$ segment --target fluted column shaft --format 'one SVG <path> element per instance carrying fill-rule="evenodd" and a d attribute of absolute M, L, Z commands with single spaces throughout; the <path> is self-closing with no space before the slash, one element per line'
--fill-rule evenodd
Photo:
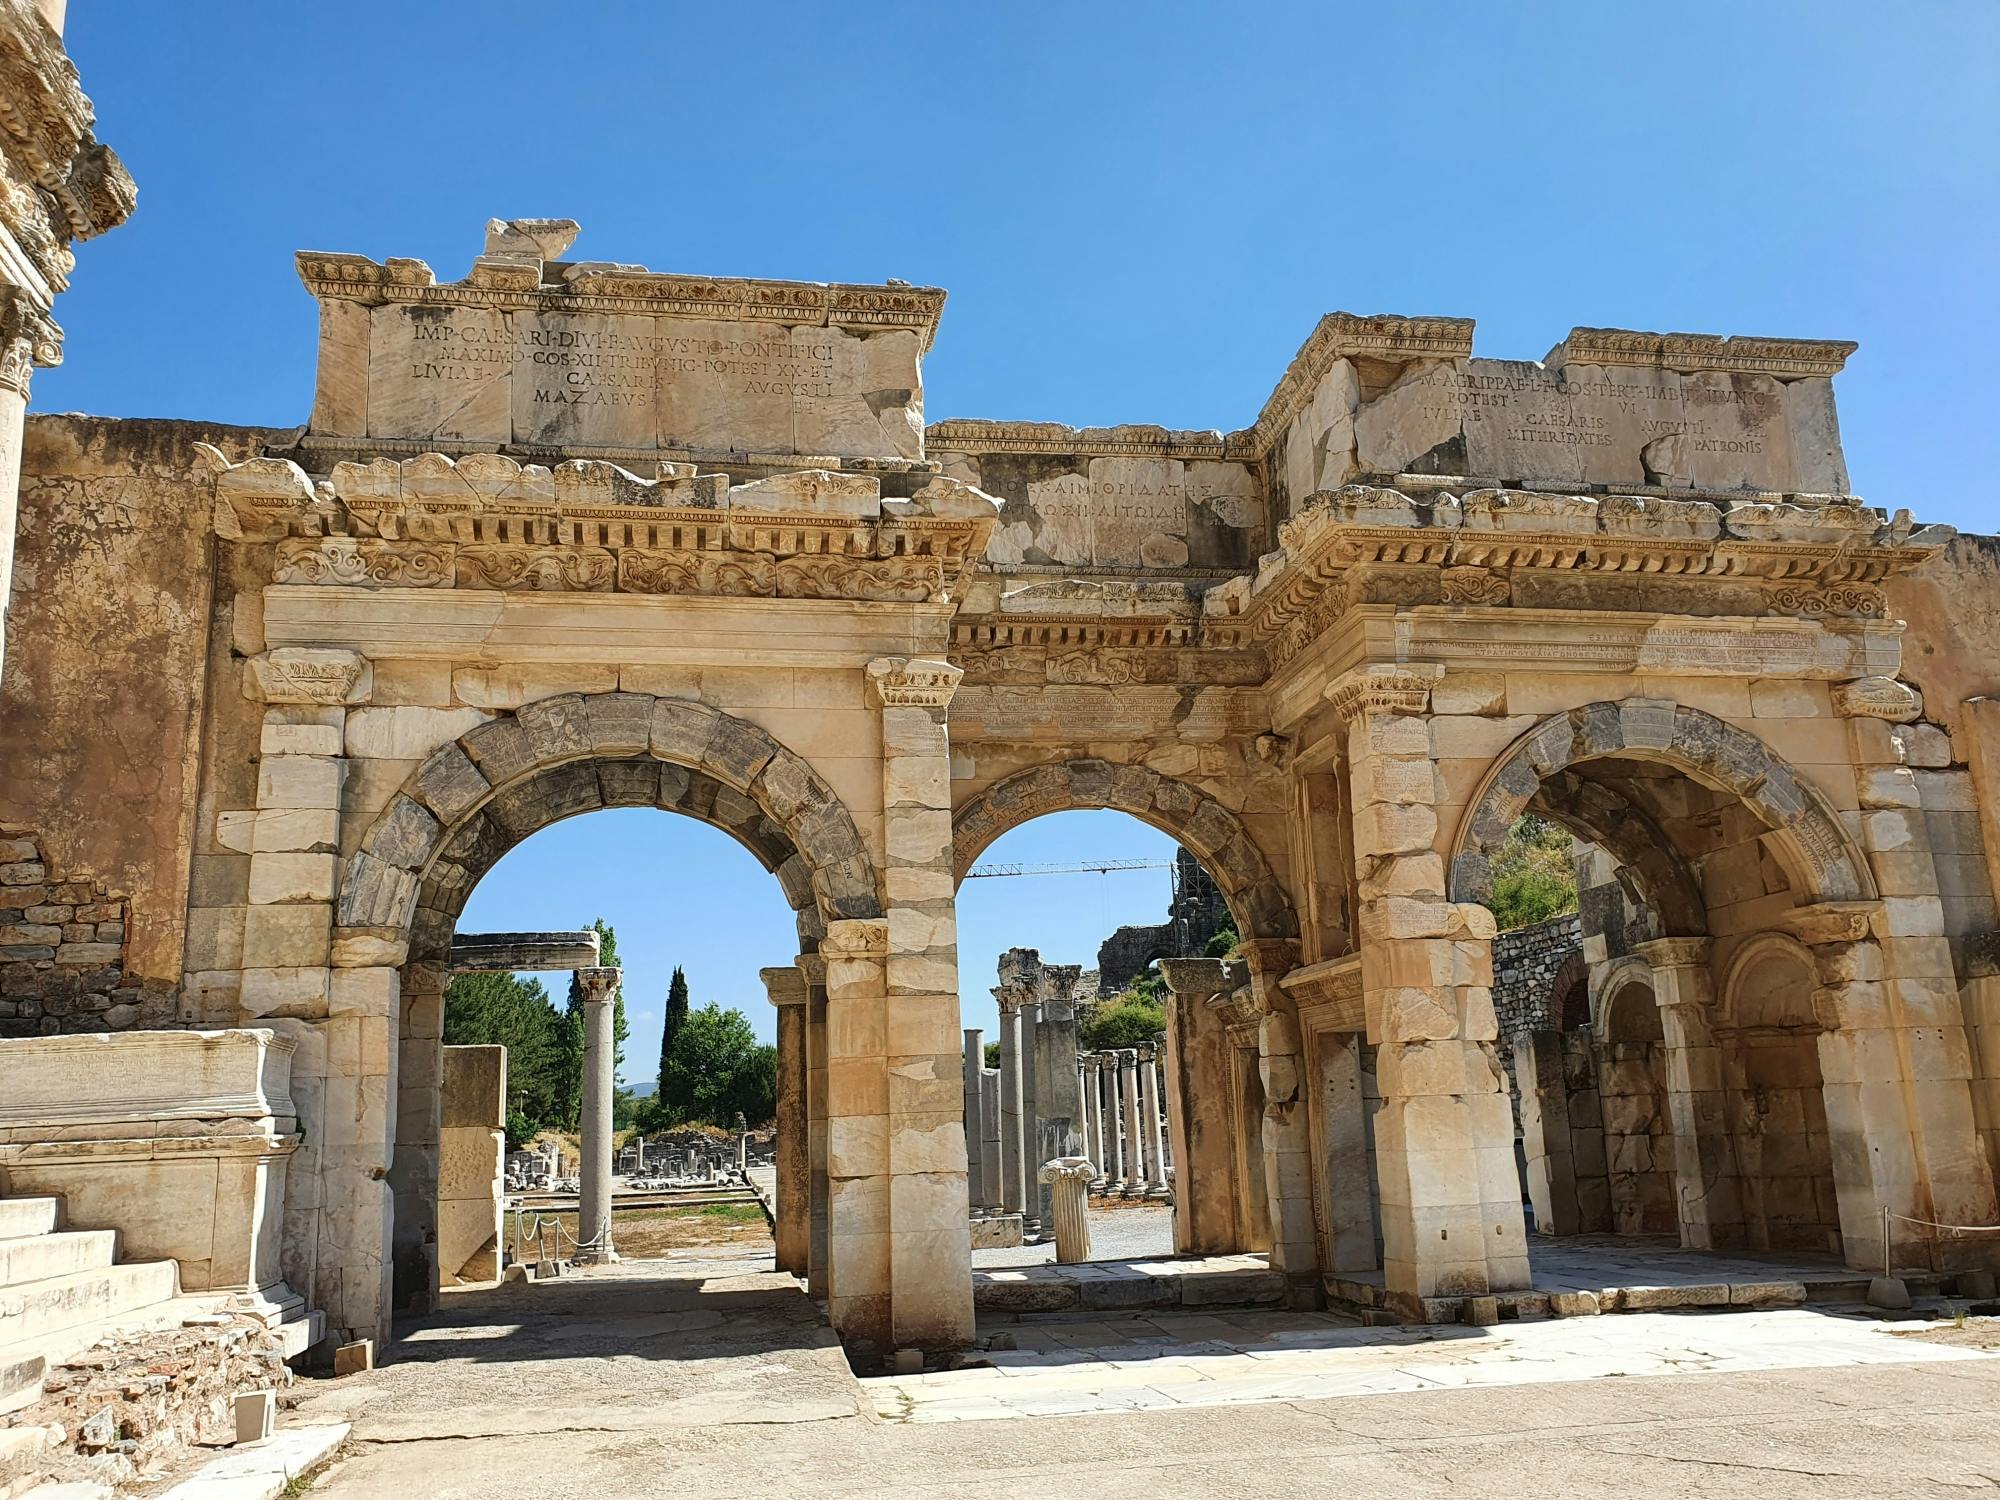
<path fill-rule="evenodd" d="M 1022 1213 L 1027 1198 L 1023 1143 L 1023 1020 L 1020 1006 L 1001 999 L 999 1021 L 1000 1065 L 1000 1131 L 1001 1207 L 1005 1213 Z"/>

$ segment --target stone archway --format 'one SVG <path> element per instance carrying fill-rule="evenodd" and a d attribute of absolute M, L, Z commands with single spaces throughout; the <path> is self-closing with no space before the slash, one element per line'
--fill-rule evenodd
<path fill-rule="evenodd" d="M 980 792 L 953 813 L 953 850 L 956 875 L 961 881 L 981 852 L 1004 832 L 1036 817 L 1060 811 L 1104 809 L 1123 811 L 1177 839 L 1199 862 L 1219 886 L 1242 938 L 1296 939 L 1299 925 L 1291 900 L 1240 819 L 1218 801 L 1190 785 L 1145 768 L 1085 758 L 1048 763 L 1016 772 Z"/>
<path fill-rule="evenodd" d="M 1522 813 L 1575 765 L 1614 756 L 1672 767 L 1701 785 L 1738 799 L 1770 833 L 1796 878 L 1800 904 L 1873 899 L 1876 893 L 1873 879 L 1824 797 L 1754 736 L 1704 711 L 1664 700 L 1636 698 L 1592 703 L 1546 719 L 1500 755 L 1471 801 L 1460 824 L 1450 868 L 1452 900 L 1478 902 L 1491 892 L 1491 856 Z"/>
<path fill-rule="evenodd" d="M 686 814 L 728 833 L 774 874 L 797 920 L 802 954 L 818 950 L 831 922 L 881 915 L 875 868 L 848 809 L 809 764 L 759 727 L 695 701 L 628 693 L 556 695 L 493 718 L 433 751 L 406 780 L 349 856 L 336 909 L 336 943 L 402 954 L 390 1019 L 401 1055 L 393 1111 L 393 1304 L 408 1311 L 429 1306 L 437 1290 L 434 1254 L 445 960 L 458 916 L 476 884 L 509 849 L 552 823 L 604 808 L 646 806 Z"/>

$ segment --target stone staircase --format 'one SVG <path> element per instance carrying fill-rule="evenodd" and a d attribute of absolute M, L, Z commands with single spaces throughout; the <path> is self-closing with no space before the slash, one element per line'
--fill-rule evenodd
<path fill-rule="evenodd" d="M 0 1198 L 0 1414 L 17 1410 L 38 1399 L 49 1363 L 90 1344 L 110 1327 L 176 1326 L 183 1317 L 207 1311 L 215 1300 L 180 1297 L 177 1265 L 171 1261 L 118 1263 L 115 1230 L 59 1230 L 59 1201 L 52 1197 Z"/>

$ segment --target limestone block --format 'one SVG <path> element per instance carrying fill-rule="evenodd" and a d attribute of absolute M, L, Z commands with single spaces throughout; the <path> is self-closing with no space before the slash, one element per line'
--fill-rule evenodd
<path fill-rule="evenodd" d="M 452 693 L 459 703 L 473 707 L 494 710 L 510 710 L 535 700 L 563 693 L 593 694 L 614 692 L 619 686 L 618 667 L 585 663 L 533 663 L 514 666 L 455 668 L 452 674 Z"/>
<path fill-rule="evenodd" d="M 1437 816 L 1429 806 L 1374 803 L 1356 808 L 1354 816 L 1356 850 L 1364 854 L 1390 854 L 1416 852 L 1432 848 L 1438 832 Z"/>
<path fill-rule="evenodd" d="M 416 794 L 446 825 L 455 822 L 483 799 L 491 789 L 488 779 L 456 743 L 442 747 L 427 758 L 416 774 Z"/>
<path fill-rule="evenodd" d="M 343 734 L 341 726 L 311 723 L 266 722 L 261 731 L 260 750 L 263 755 L 296 754 L 322 756 L 336 756 L 342 754 Z"/>
<path fill-rule="evenodd" d="M 1461 436 L 1461 414 L 1455 403 L 1441 398 L 1439 382 L 1453 374 L 1451 367 L 1434 361 L 1411 364 L 1389 389 L 1361 406 L 1354 418 L 1357 467 L 1361 472 L 1392 475 L 1408 471 L 1435 448 Z M 1467 472 L 1458 467 L 1443 472 Z"/>
<path fill-rule="evenodd" d="M 400 974 L 397 969 L 388 967 L 354 967 L 332 969 L 329 983 L 327 1012 L 332 1015 L 359 1015 L 388 1018 L 399 1014 Z"/>
<path fill-rule="evenodd" d="M 338 860 L 334 854 L 261 852 L 252 855 L 250 863 L 249 896 L 251 904 L 274 904 L 304 902 L 329 902 L 333 898 Z"/>
<path fill-rule="evenodd" d="M 408 706 L 388 707 L 359 707 L 349 712 L 344 743 L 349 757 L 406 760 L 421 759 L 476 725 L 488 721 L 491 715 L 479 709 Z"/>
<path fill-rule="evenodd" d="M 246 965 L 260 968 L 325 967 L 330 952 L 331 909 L 323 904 L 271 906 L 251 906 L 244 912 L 244 953 Z"/>
<path fill-rule="evenodd" d="M 262 810 L 249 815 L 253 820 L 248 842 L 249 852 L 333 853 L 338 849 L 340 814 L 337 808 L 291 808 Z M 255 861 L 253 856 L 252 869 L 254 875 Z"/>
<path fill-rule="evenodd" d="M 1507 695 L 1507 679 L 1498 673 L 1452 672 L 1431 688 L 1431 704 L 1434 714 L 1455 716 L 1470 715 L 1498 716 L 1506 713 Z"/>
<path fill-rule="evenodd" d="M 340 759 L 317 756 L 276 755 L 263 757 L 259 765 L 258 800 L 260 809 L 304 808 L 337 810 L 340 806 L 346 768 Z"/>
<path fill-rule="evenodd" d="M 253 1017 L 284 1017 L 309 1020 L 325 1017 L 328 1006 L 329 971 L 323 967 L 247 967 L 243 970 L 238 1002 L 243 1014 Z"/>

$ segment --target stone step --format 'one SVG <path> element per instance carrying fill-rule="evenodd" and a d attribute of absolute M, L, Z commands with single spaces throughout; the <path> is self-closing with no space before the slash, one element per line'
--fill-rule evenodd
<path fill-rule="evenodd" d="M 0 1197 L 0 1241 L 23 1237 L 36 1236 L 54 1232 L 58 1221 L 59 1199 L 50 1196 Z"/>
<path fill-rule="evenodd" d="M 31 1237 L 0 1240 L 0 1288 L 14 1287 L 75 1272 L 110 1267 L 116 1258 L 116 1232 L 112 1230 L 89 1230 L 46 1233 Z"/>
<path fill-rule="evenodd" d="M 110 1487 L 91 1481 L 45 1482 L 23 1495 L 22 1500 L 112 1500 L 114 1492 Z"/>
<path fill-rule="evenodd" d="M 47 1368 L 47 1359 L 40 1351 L 16 1350 L 11 1352 L 0 1351 L 0 1415 L 5 1415 L 31 1404 L 40 1397 Z"/>
<path fill-rule="evenodd" d="M 172 1261 L 152 1261 L 108 1266 L 73 1272 L 15 1286 L 0 1287 L 0 1328 L 8 1345 L 21 1344 L 83 1324 L 115 1319 L 176 1297 L 179 1267 Z M 0 1347 L 0 1360 L 8 1351 Z"/>

